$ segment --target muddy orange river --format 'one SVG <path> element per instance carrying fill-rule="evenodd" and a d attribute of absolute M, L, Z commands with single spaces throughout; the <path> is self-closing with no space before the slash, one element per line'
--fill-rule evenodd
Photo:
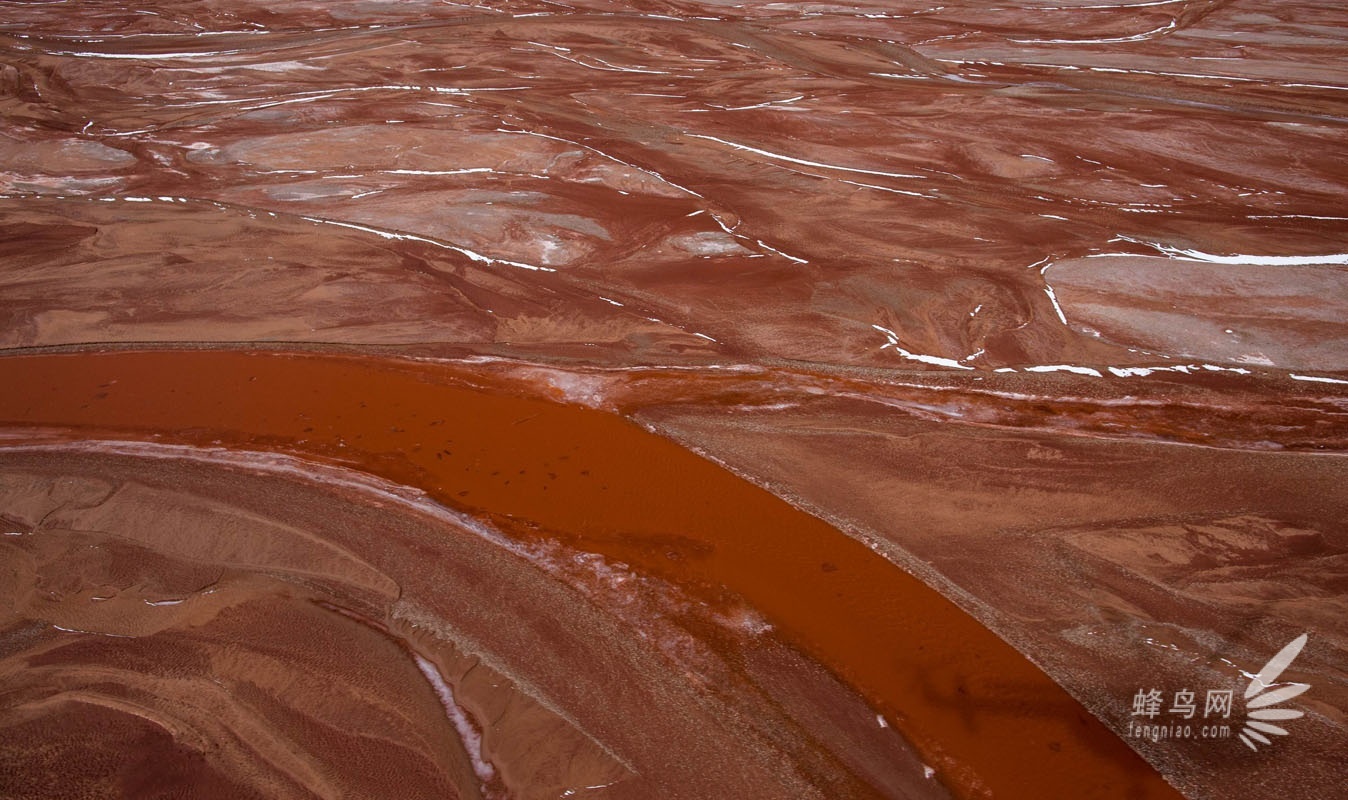
<path fill-rule="evenodd" d="M 570 0 L 110 3 L 72 0 L 0 7 L 0 797 L 871 798 L 1322 798 L 1342 792 L 1348 720 L 1348 12 L 1333 2 L 1236 0 L 779 3 Z"/>

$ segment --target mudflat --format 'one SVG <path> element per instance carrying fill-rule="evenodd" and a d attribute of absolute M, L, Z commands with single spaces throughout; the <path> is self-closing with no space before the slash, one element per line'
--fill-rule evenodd
<path fill-rule="evenodd" d="M 0 16 L 0 635 L 0 793 L 7 796 L 914 797 L 1323 797 L 1338 791 L 1348 716 L 1345 484 L 1348 284 L 1345 14 L 1336 4 L 1227 2 L 995 4 L 491 2 L 10 4 Z M 1253 679 L 1281 651 L 1292 660 L 1264 686 Z"/>

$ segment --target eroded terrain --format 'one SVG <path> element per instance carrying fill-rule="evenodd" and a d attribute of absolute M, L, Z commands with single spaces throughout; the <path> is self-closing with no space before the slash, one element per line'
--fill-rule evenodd
<path fill-rule="evenodd" d="M 300 796 L 431 796 L 754 797 L 1333 796 L 1348 738 L 1346 465 L 1348 266 L 1344 12 L 1333 2 L 964 3 L 420 2 L 204 2 L 124 5 L 96 2 L 8 4 L 0 15 L 0 491 L 1 793 L 11 796 L 137 795 Z M 1139 689 L 1242 689 L 1263 663 L 1301 632 L 1310 642 L 1283 678 L 1312 685 L 1272 744 L 1139 739 L 1133 698 Z"/>

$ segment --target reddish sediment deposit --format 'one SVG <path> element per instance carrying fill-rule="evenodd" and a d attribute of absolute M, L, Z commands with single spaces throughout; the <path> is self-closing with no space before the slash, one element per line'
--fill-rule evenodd
<path fill-rule="evenodd" d="M 1320 798 L 1340 792 L 1348 734 L 1348 338 L 1348 16 L 1337 2 L 1213 0 L 916 3 L 545 0 L 9 2 L 0 11 L 0 740 L 0 797 L 1055 797 Z M 1277 681 L 1307 684 L 1272 731 L 1248 726 L 1244 691 L 1262 664 L 1303 633 L 1307 643 Z M 1138 725 L 1212 724 L 1212 737 L 1138 735 Z M 1227 713 L 1201 705 L 1206 692 L 1235 692 Z"/>
<path fill-rule="evenodd" d="M 788 708 L 794 700 L 739 666 L 755 637 L 779 638 L 832 670 L 880 709 L 869 725 L 896 724 L 929 763 L 940 765 L 957 789 L 1012 797 L 1051 794 L 1170 796 L 1172 791 L 1128 748 L 1024 657 L 946 599 L 859 542 L 710 462 L 608 413 L 508 394 L 460 368 L 324 356 L 287 356 L 203 351 L 27 356 L 0 358 L 0 373 L 13 390 L 0 399 L 0 422 L 70 432 L 69 437 L 241 450 L 260 448 L 366 472 L 400 485 L 419 487 L 431 498 L 490 526 L 513 541 L 538 545 L 553 542 L 675 585 L 699 605 L 684 622 L 728 665 L 729 685 L 701 687 L 705 702 L 740 685 Z M 231 636 L 251 642 L 250 625 L 273 630 L 279 621 L 270 613 L 247 616 L 252 601 L 244 584 L 230 602 L 212 597 L 199 604 L 210 609 L 169 621 L 163 611 L 136 608 L 138 619 L 97 619 L 104 607 L 88 612 L 92 634 L 169 638 L 145 625 L 199 625 L 201 615 L 237 617 Z M 57 558 L 43 551 L 53 536 L 41 520 L 19 538 L 36 566 L 10 590 L 28 614 L 42 614 L 50 573 L 79 541 L 66 543 Z M 817 732 L 804 727 L 782 744 L 820 760 L 846 758 Z M 385 574 L 347 579 L 385 595 L 376 626 L 384 626 L 391 597 L 418 602 Z M 156 504 L 134 499 L 137 490 L 118 489 L 89 516 Z M 627 725 L 641 731 L 649 720 L 680 713 L 675 706 L 630 707 Z M 748 773 L 738 777 L 753 797 L 792 793 Z M 227 557 L 216 565 L 200 564 L 181 578 L 187 585 L 216 583 L 203 577 L 233 564 Z M 77 603 L 91 603 L 85 575 L 65 575 Z M 689 769 L 703 769 L 690 742 L 675 740 Z M 705 790 L 657 780 L 664 792 L 702 794 Z M 365 545 L 348 537 L 349 558 L 359 565 Z M 583 657 L 565 665 L 567 674 L 595 669 Z M 1027 760 L 1053 765 L 1044 774 L 1026 774 Z M 313 645 L 339 665 L 341 647 Z M 43 660 L 27 652 L 11 669 Z M 317 627 L 353 626 L 341 616 Z M 747 754 L 768 765 L 772 758 L 751 748 Z M 273 738 L 294 737 L 281 722 Z M 41 652 L 64 648 L 43 640 Z M 859 780 L 845 794 L 865 793 Z M 388 649 L 387 637 L 365 632 Z M 273 537 L 254 531 L 258 544 Z M 303 786 L 303 774 L 286 776 Z"/>

